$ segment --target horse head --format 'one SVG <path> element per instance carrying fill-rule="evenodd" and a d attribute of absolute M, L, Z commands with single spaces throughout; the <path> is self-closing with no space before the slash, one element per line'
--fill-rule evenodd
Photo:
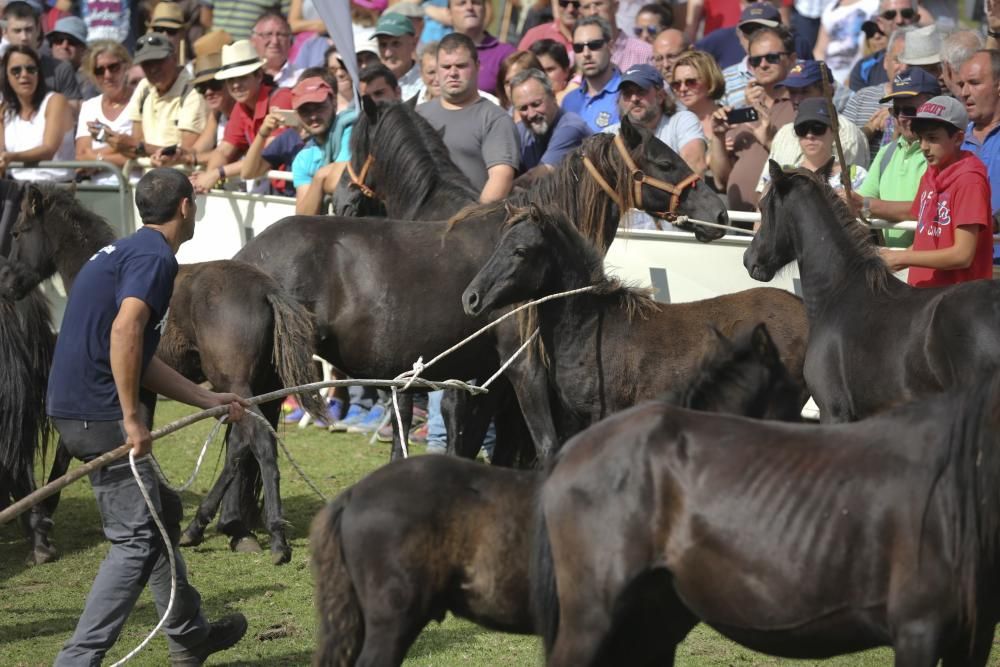
<path fill-rule="evenodd" d="M 761 224 L 744 255 L 743 262 L 750 276 L 756 280 L 766 282 L 770 281 L 779 269 L 796 259 L 796 252 L 792 229 L 794 212 L 783 201 L 791 189 L 795 175 L 786 173 L 777 162 L 769 160 L 770 186 L 760 202 Z"/>
<path fill-rule="evenodd" d="M 523 207 L 516 207 L 508 203 L 506 207 L 507 215 L 507 227 L 489 259 L 462 294 L 462 304 L 467 315 L 477 316 L 501 306 L 531 299 L 542 291 L 547 281 L 550 262 L 544 256 L 551 251 L 541 224 L 542 216 L 538 207 L 533 204 Z"/>
<path fill-rule="evenodd" d="M 699 178 L 679 155 L 644 128 L 633 124 L 627 116 L 621 121 L 620 136 L 626 151 L 619 149 L 630 173 L 628 183 L 623 184 L 619 189 L 631 187 L 635 207 L 657 217 L 672 221 L 679 215 L 688 216 L 692 221 L 677 220 L 674 224 L 681 229 L 693 232 L 699 241 L 707 242 L 723 237 L 725 229 L 701 225 L 696 221 L 728 225 L 729 219 L 724 200 Z"/>
<path fill-rule="evenodd" d="M 37 186 L 30 184 L 25 187 L 22 197 L 19 216 L 11 231 L 12 242 L 7 259 L 0 267 L 0 293 L 5 299 L 17 301 L 21 299 L 42 281 L 55 273 L 54 249 L 46 231 L 44 221 L 47 204 L 46 193 Z"/>

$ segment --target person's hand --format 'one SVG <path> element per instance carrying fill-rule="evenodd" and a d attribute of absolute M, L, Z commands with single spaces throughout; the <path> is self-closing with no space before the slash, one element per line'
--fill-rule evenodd
<path fill-rule="evenodd" d="M 212 393 L 212 403 L 208 407 L 215 407 L 223 405 L 229 405 L 229 411 L 226 419 L 229 423 L 240 421 L 245 414 L 245 409 L 250 405 L 244 398 L 232 393 Z"/>
<path fill-rule="evenodd" d="M 144 456 L 150 453 L 152 449 L 152 438 L 149 430 L 145 423 L 139 418 L 133 417 L 122 420 L 127 439 L 127 444 L 132 444 L 132 455 L 136 458 Z"/>
<path fill-rule="evenodd" d="M 862 129 L 865 135 L 869 137 L 880 131 L 884 131 L 890 112 L 888 108 L 883 107 L 878 110 L 865 125 Z"/>
<path fill-rule="evenodd" d="M 712 115 L 712 132 L 715 137 L 724 138 L 728 133 L 731 127 L 727 120 L 727 114 L 733 109 L 727 105 L 716 110 Z"/>
<path fill-rule="evenodd" d="M 262 138 L 267 139 L 277 128 L 284 126 L 284 123 L 282 117 L 273 113 L 268 113 L 265 117 L 258 132 L 258 133 Z"/>
<path fill-rule="evenodd" d="M 891 271 L 896 272 L 908 267 L 909 266 L 905 259 L 906 255 L 905 251 L 892 249 L 885 247 L 879 247 L 878 250 L 880 256 L 883 261 Z"/>
<path fill-rule="evenodd" d="M 131 139 L 129 136 L 118 133 L 106 127 L 104 129 L 104 143 L 116 152 L 124 154 L 126 149 L 131 146 Z"/>
<path fill-rule="evenodd" d="M 747 83 L 745 89 L 745 97 L 747 104 L 755 108 L 759 111 L 766 110 L 764 101 L 766 96 L 764 87 L 757 82 L 756 79 L 750 79 Z"/>
<path fill-rule="evenodd" d="M 163 154 L 164 148 L 159 149 L 150 156 L 151 164 L 155 167 L 164 167 L 176 164 L 186 164 L 184 149 L 178 147 L 175 151 L 168 155 Z"/>
<path fill-rule="evenodd" d="M 857 213 L 863 205 L 863 197 L 853 190 L 848 194 L 844 188 L 840 187 L 835 190 L 835 192 L 848 207 L 851 211 Z"/>
<path fill-rule="evenodd" d="M 211 190 L 219 179 L 218 171 L 214 169 L 194 173 L 191 175 L 190 180 L 196 193 L 203 194 Z"/>

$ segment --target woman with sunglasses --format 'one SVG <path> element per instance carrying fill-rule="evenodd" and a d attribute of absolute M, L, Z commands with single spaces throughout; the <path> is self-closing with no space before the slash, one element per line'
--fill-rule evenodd
<path fill-rule="evenodd" d="M 706 137 L 713 137 L 713 115 L 721 106 L 720 101 L 725 93 L 725 80 L 714 58 L 703 51 L 690 51 L 679 58 L 674 65 L 670 84 L 675 99 L 698 118 Z"/>
<path fill-rule="evenodd" d="M 46 181 L 71 181 L 74 177 L 74 169 L 8 169 L 11 162 L 31 162 L 56 160 L 65 161 L 75 159 L 72 118 L 66 98 L 62 94 L 49 91 L 41 74 L 39 55 L 31 47 L 10 45 L 0 60 L 0 65 L 5 75 L 2 82 L 2 114 L 0 118 L 0 137 L 3 141 L 0 156 L 0 167 L 9 177 L 19 180 Z"/>
<path fill-rule="evenodd" d="M 657 35 L 661 32 L 671 27 L 673 23 L 673 12 L 670 6 L 657 3 L 652 3 L 642 6 L 636 16 L 633 32 L 636 37 L 652 45 Z"/>
<path fill-rule="evenodd" d="M 131 57 L 122 44 L 111 40 L 101 40 L 91 44 L 82 66 L 83 72 L 100 89 L 100 95 L 83 101 L 76 129 L 75 156 L 77 160 L 97 160 L 109 162 L 119 167 L 123 167 L 128 158 L 114 150 L 103 140 L 108 129 L 119 134 L 132 135 L 132 122 L 124 111 L 133 91 L 128 80 L 128 72 L 131 65 Z M 91 176 L 92 183 L 103 185 L 117 185 L 118 179 L 113 174 L 98 171 Z"/>
<path fill-rule="evenodd" d="M 852 68 L 861 55 L 861 25 L 878 14 L 880 0 L 837 0 L 828 5 L 821 16 L 821 26 L 813 54 L 816 60 L 825 61 L 830 69 L 836 82 L 846 83 Z"/>

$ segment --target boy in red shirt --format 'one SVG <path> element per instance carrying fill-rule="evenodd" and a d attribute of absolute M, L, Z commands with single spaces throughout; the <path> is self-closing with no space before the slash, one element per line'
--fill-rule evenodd
<path fill-rule="evenodd" d="M 919 107 L 911 125 L 918 138 L 928 165 L 919 185 L 918 194 L 911 210 L 918 222 L 914 244 L 907 250 L 879 249 L 883 259 L 893 272 L 909 266 L 908 284 L 919 287 L 944 286 L 966 281 L 992 278 L 992 221 L 990 203 L 991 192 L 986 168 L 982 161 L 970 152 L 961 150 L 969 120 L 963 105 L 952 97 L 940 96 L 931 99 Z"/>

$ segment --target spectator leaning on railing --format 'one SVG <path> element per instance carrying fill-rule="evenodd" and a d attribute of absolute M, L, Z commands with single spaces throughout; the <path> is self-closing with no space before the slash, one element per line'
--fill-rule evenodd
<path fill-rule="evenodd" d="M 110 40 L 101 40 L 91 44 L 84 61 L 82 69 L 100 91 L 99 95 L 83 102 L 76 129 L 76 159 L 83 161 L 97 160 L 106 161 L 121 168 L 129 158 L 116 151 L 104 141 L 107 130 L 123 135 L 132 135 L 132 122 L 125 110 L 133 92 L 128 81 L 128 71 L 132 63 L 128 52 L 120 43 Z M 113 175 L 99 172 L 91 179 L 98 184 L 117 185 L 119 180 Z"/>

